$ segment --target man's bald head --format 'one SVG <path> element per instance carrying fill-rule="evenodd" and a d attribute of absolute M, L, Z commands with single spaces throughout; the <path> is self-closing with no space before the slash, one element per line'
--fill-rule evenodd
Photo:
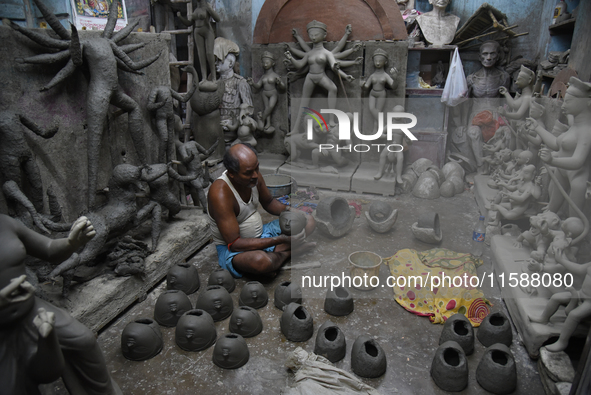
<path fill-rule="evenodd" d="M 247 143 L 239 143 L 229 148 L 226 152 L 223 159 L 223 163 L 225 167 L 228 171 L 236 174 L 240 171 L 240 167 L 241 163 L 245 163 L 254 160 L 258 157 L 257 153 L 251 145 Z"/>

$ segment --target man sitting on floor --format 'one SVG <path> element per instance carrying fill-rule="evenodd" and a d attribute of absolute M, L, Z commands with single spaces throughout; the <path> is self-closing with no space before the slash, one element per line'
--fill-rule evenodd
<path fill-rule="evenodd" d="M 249 144 L 235 144 L 226 153 L 223 162 L 227 170 L 211 185 L 208 195 L 208 211 L 209 223 L 217 250 L 220 266 L 228 270 L 234 277 L 241 277 L 245 272 L 258 275 L 275 273 L 294 253 L 304 252 L 314 247 L 315 243 L 304 242 L 305 237 L 314 230 L 315 224 L 313 217 L 306 214 L 307 222 L 303 231 L 291 237 L 281 233 L 278 219 L 264 225 L 261 216 L 257 210 L 259 202 L 271 215 L 277 215 L 290 208 L 272 197 L 259 170 L 258 158 L 255 150 Z"/>

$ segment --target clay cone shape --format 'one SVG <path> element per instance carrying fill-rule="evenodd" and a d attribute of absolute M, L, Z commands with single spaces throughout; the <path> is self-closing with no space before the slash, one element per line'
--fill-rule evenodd
<path fill-rule="evenodd" d="M 280 320 L 280 326 L 282 332 L 288 340 L 295 342 L 300 342 L 305 341 L 311 338 L 313 334 L 313 319 L 306 309 L 301 305 L 297 303 L 291 303 L 286 306 Z"/>
<path fill-rule="evenodd" d="M 167 274 L 167 290 L 180 290 L 188 295 L 197 291 L 200 286 L 200 281 L 197 269 L 193 264 L 182 262 L 171 267 Z"/>
<path fill-rule="evenodd" d="M 319 329 L 316 337 L 314 353 L 325 357 L 330 361 L 334 363 L 344 358 L 346 353 L 346 342 L 344 334 L 339 327 L 330 321 L 326 321 Z"/>
<path fill-rule="evenodd" d="M 486 348 L 494 344 L 499 343 L 503 344 L 509 347 L 512 343 L 512 331 L 511 324 L 507 316 L 501 312 L 494 312 L 485 317 L 478 329 L 477 334 L 478 339 Z"/>
<path fill-rule="evenodd" d="M 325 299 L 324 308 L 327 313 L 334 316 L 344 316 L 350 314 L 354 309 L 354 302 L 352 297 L 350 293 L 346 288 L 342 287 L 336 287 L 333 289 L 328 289 Z"/>
<path fill-rule="evenodd" d="M 351 368 L 353 372 L 359 376 L 367 378 L 374 378 L 382 376 L 386 371 L 387 365 L 387 361 L 385 353 L 377 341 L 365 335 L 361 335 L 354 342 L 351 352 Z"/>
<path fill-rule="evenodd" d="M 229 323 L 229 328 L 230 332 L 238 334 L 246 338 L 256 336 L 262 331 L 263 327 L 262 320 L 256 309 L 248 306 L 239 306 L 233 313 Z"/>
<path fill-rule="evenodd" d="M 206 311 L 199 309 L 193 309 L 182 315 L 177 324 L 175 331 L 175 342 L 180 348 L 186 351 L 198 351 L 206 349 L 212 345 L 216 341 L 217 333 L 213 319 Z"/>
<path fill-rule="evenodd" d="M 296 283 L 289 281 L 284 281 L 278 285 L 275 289 L 274 294 L 274 305 L 278 308 L 282 310 L 290 303 L 295 303 L 302 304 L 302 291 L 300 286 Z"/>
<path fill-rule="evenodd" d="M 239 306 L 248 306 L 257 309 L 264 307 L 268 302 L 268 294 L 265 288 L 260 282 L 256 281 L 252 281 L 245 284 L 240 294 L 239 301 Z"/>
<path fill-rule="evenodd" d="M 149 359 L 157 355 L 162 350 L 163 346 L 162 334 L 158 325 L 154 320 L 147 318 L 138 319 L 126 325 L 121 336 L 121 350 L 125 358 L 135 361 L 141 361 Z"/>
<path fill-rule="evenodd" d="M 222 268 L 218 268 L 211 273 L 208 280 L 208 285 L 218 285 L 224 287 L 230 294 L 235 288 L 235 281 L 233 277 L 229 271 Z"/>
<path fill-rule="evenodd" d="M 464 352 L 461 346 L 456 341 L 447 341 L 440 345 L 435 354 L 431 367 L 431 375 L 435 383 L 443 390 L 453 392 L 461 391 L 468 386 L 468 363 Z"/>
<path fill-rule="evenodd" d="M 231 297 L 227 290 L 220 286 L 208 286 L 204 292 L 199 297 L 196 304 L 196 309 L 201 309 L 210 314 L 214 321 L 220 321 L 230 316 L 233 310 L 233 302 Z"/>
<path fill-rule="evenodd" d="M 249 359 L 249 351 L 246 343 L 243 337 L 238 334 L 231 333 L 223 336 L 218 340 L 214 348 L 212 358 L 213 362 L 218 366 L 225 369 L 235 369 L 240 367 L 247 363 Z"/>
<path fill-rule="evenodd" d="M 448 341 L 455 341 L 463 348 L 465 355 L 471 355 L 474 350 L 474 331 L 470 321 L 466 318 L 464 314 L 457 313 L 448 318 L 442 331 L 439 342 L 440 345 Z"/>
<path fill-rule="evenodd" d="M 517 383 L 517 373 L 514 358 L 509 348 L 503 344 L 494 344 L 486 350 L 476 370 L 476 378 L 479 384 L 486 390 L 495 394 L 510 394 L 515 390 Z"/>
<path fill-rule="evenodd" d="M 193 308 L 190 301 L 186 294 L 182 291 L 176 290 L 167 290 L 159 296 L 156 302 L 154 310 L 154 318 L 161 326 L 171 327 L 175 326 L 182 315 Z"/>

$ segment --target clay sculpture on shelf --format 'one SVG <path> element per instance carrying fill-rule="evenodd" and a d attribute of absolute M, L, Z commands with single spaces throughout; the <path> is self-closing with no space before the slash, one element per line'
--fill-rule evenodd
<path fill-rule="evenodd" d="M 263 327 L 262 320 L 256 309 L 248 306 L 239 306 L 233 313 L 230 319 L 229 326 L 230 332 L 238 334 L 246 338 L 256 336 L 262 331 Z"/>
<path fill-rule="evenodd" d="M 175 329 L 175 342 L 180 348 L 186 351 L 199 351 L 207 349 L 216 341 L 217 333 L 213 318 L 206 311 L 199 309 L 194 309 L 186 312 L 180 317 Z"/>
<path fill-rule="evenodd" d="M 351 350 L 351 368 L 353 372 L 359 376 L 367 378 L 376 378 L 381 376 L 386 372 L 387 364 L 386 356 L 383 350 L 377 341 L 365 335 L 360 335 L 355 341 Z"/>
<path fill-rule="evenodd" d="M 244 339 L 240 334 L 231 333 L 223 336 L 218 340 L 214 348 L 212 359 L 215 365 L 225 369 L 235 369 L 242 366 L 248 362 L 250 354 L 246 343 Z"/>
<path fill-rule="evenodd" d="M 208 279 L 208 285 L 216 285 L 224 287 L 229 293 L 233 292 L 236 286 L 235 281 L 233 277 L 228 270 L 221 268 L 216 268 L 210 275 Z"/>
<path fill-rule="evenodd" d="M 346 340 L 344 334 L 339 327 L 330 321 L 328 321 L 321 325 L 317 334 L 315 344 L 314 353 L 325 357 L 330 361 L 334 363 L 344 358 L 346 354 Z"/>
<path fill-rule="evenodd" d="M 509 320 L 505 314 L 501 312 L 494 312 L 485 317 L 478 329 L 477 334 L 478 339 L 484 346 L 488 347 L 494 344 L 498 343 L 506 345 L 507 347 L 511 346 L 513 338 L 511 324 Z"/>
<path fill-rule="evenodd" d="M 176 326 L 181 316 L 186 312 L 192 309 L 191 303 L 188 297 L 183 291 L 175 290 L 167 290 L 160 295 L 155 303 L 154 314 L 155 320 L 161 325 L 167 327 L 172 327 Z"/>
<path fill-rule="evenodd" d="M 27 29 L 6 20 L 5 25 L 10 26 L 43 47 L 53 51 L 49 54 L 42 54 L 19 60 L 24 63 L 47 64 L 68 59 L 67 63 L 57 75 L 40 90 L 45 91 L 70 77 L 80 66 L 87 65 L 89 78 L 86 107 L 87 118 L 88 186 L 88 208 L 94 207 L 99 163 L 100 146 L 110 104 L 116 105 L 128 113 L 128 131 L 131 136 L 141 164 L 147 163 L 143 132 L 144 128 L 141 111 L 138 103 L 124 92 L 118 82 L 118 70 L 135 73 L 139 70 L 148 66 L 157 60 L 160 54 L 145 59 L 136 63 L 126 54 L 144 46 L 142 44 L 117 45 L 132 32 L 140 21 L 139 19 L 114 34 L 114 29 L 117 21 L 118 1 L 114 1 L 109 12 L 107 23 L 101 36 L 92 35 L 79 37 L 76 27 L 71 24 L 71 32 L 65 29 L 57 18 L 41 0 L 35 0 L 35 4 L 59 39 Z"/>
<path fill-rule="evenodd" d="M 121 350 L 124 357 L 130 360 L 137 361 L 142 361 L 150 359 L 160 353 L 163 347 L 163 341 L 161 332 L 159 326 L 154 320 L 147 318 L 141 318 L 133 321 L 126 325 L 121 335 Z"/>
<path fill-rule="evenodd" d="M 311 338 L 313 334 L 313 319 L 306 309 L 301 305 L 297 303 L 291 303 L 286 306 L 280 319 L 280 326 L 282 332 L 288 340 L 295 342 L 302 342 Z"/>
<path fill-rule="evenodd" d="M 335 316 L 344 316 L 350 314 L 354 309 L 354 302 L 352 297 L 350 293 L 345 287 L 340 286 L 330 289 L 328 289 L 326 294 L 324 306 L 324 310 L 329 314 Z"/>
<path fill-rule="evenodd" d="M 167 274 L 167 290 L 180 290 L 188 295 L 197 291 L 200 286 L 200 281 L 197 269 L 193 264 L 185 262 L 180 262 L 170 268 Z"/>
<path fill-rule="evenodd" d="M 393 227 L 397 219 L 398 211 L 397 209 L 393 209 L 390 205 L 384 202 L 376 201 L 370 205 L 369 210 L 365 212 L 365 217 L 370 228 L 376 232 L 381 233 L 386 233 Z"/>
<path fill-rule="evenodd" d="M 509 394 L 515 391 L 517 384 L 517 372 L 514 358 L 509 348 L 503 344 L 494 344 L 486 350 L 476 370 L 476 378 L 478 383 L 486 390 L 498 395 Z"/>
<path fill-rule="evenodd" d="M 396 89 L 396 80 L 392 77 L 395 77 L 396 70 L 392 67 L 388 73 L 384 70 L 388 63 L 388 54 L 382 49 L 379 48 L 373 52 L 372 58 L 374 63 L 375 71 L 365 80 L 361 79 L 361 84 L 362 90 L 366 91 L 369 90 L 369 110 L 374 119 L 372 131 L 378 131 L 378 126 L 380 113 L 383 112 L 387 96 L 386 89 Z"/>
<path fill-rule="evenodd" d="M 474 331 L 472 325 L 465 315 L 460 313 L 457 313 L 448 318 L 445 323 L 439 341 L 440 345 L 449 341 L 454 341 L 460 345 L 464 351 L 466 355 L 471 355 L 474 350 Z"/>
<path fill-rule="evenodd" d="M 435 47 L 440 47 L 450 43 L 453 41 L 460 19 L 461 18 L 455 15 L 446 13 L 445 11 L 451 0 L 429 0 L 429 4 L 433 4 L 433 9 L 418 16 L 416 19 L 427 42 L 431 44 Z"/>
<path fill-rule="evenodd" d="M 233 302 L 231 297 L 227 290 L 223 287 L 213 285 L 215 286 L 208 286 L 204 292 L 199 297 L 195 306 L 197 309 L 201 309 L 209 313 L 215 322 L 220 321 L 230 316 L 233 310 Z"/>
<path fill-rule="evenodd" d="M 297 283 L 289 281 L 284 281 L 279 284 L 275 289 L 274 294 L 274 305 L 281 310 L 291 303 L 295 303 L 302 304 L 302 289 Z"/>
<path fill-rule="evenodd" d="M 437 386 L 446 391 L 455 392 L 461 391 L 467 387 L 469 374 L 468 369 L 468 362 L 463 349 L 457 342 L 450 340 L 440 345 L 436 352 L 432 363 L 430 372 L 433 379 Z"/>
<path fill-rule="evenodd" d="M 248 306 L 257 309 L 264 307 L 268 301 L 268 294 L 265 288 L 260 282 L 256 281 L 250 281 L 245 284 L 240 294 L 239 299 L 239 306 Z"/>
<path fill-rule="evenodd" d="M 438 213 L 430 212 L 425 212 L 419 217 L 418 222 L 413 223 L 411 229 L 415 237 L 421 241 L 431 244 L 436 244 L 442 241 L 442 235 Z"/>
<path fill-rule="evenodd" d="M 341 197 L 334 196 L 332 197 L 324 198 L 318 203 L 315 218 L 317 228 L 326 235 L 333 238 L 338 238 L 344 236 L 352 227 L 355 216 L 355 208 L 349 206 L 347 200 Z"/>

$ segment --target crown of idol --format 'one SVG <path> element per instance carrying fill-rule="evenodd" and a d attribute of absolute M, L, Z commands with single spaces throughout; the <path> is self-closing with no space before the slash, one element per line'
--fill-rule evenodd
<path fill-rule="evenodd" d="M 321 22 L 314 20 L 307 25 L 307 30 L 309 30 L 312 28 L 319 28 L 325 31 L 326 33 L 327 29 L 327 25 Z"/>

